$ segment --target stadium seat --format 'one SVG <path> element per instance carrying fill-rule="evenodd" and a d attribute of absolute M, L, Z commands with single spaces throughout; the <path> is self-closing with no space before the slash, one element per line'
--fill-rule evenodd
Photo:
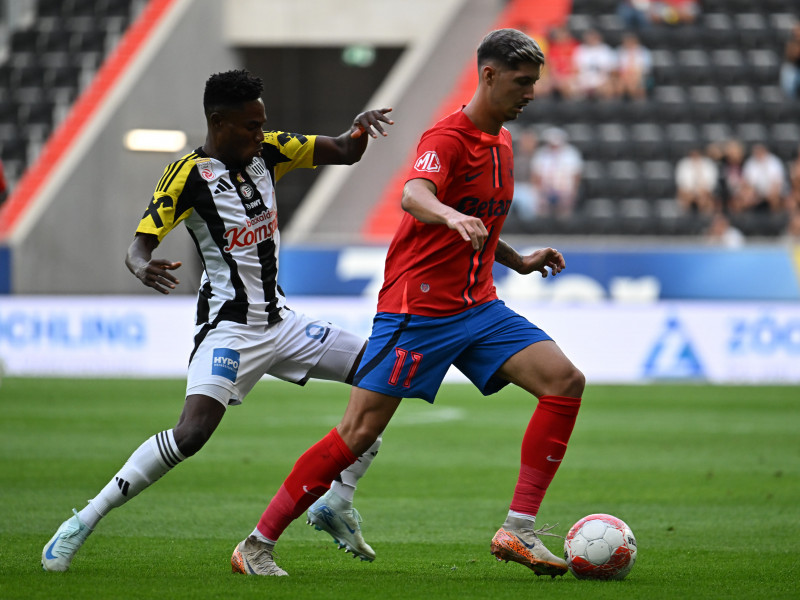
<path fill-rule="evenodd" d="M 72 0 L 72 6 L 70 10 L 70 13 L 75 16 L 81 16 L 94 17 L 103 14 L 103 3 L 98 0 Z"/>
<path fill-rule="evenodd" d="M 591 198 L 602 194 L 603 186 L 606 176 L 604 162 L 597 160 L 588 160 L 584 162 L 581 180 L 581 192 L 583 197 L 587 198 Z"/>
<path fill-rule="evenodd" d="M 41 50 L 46 53 L 58 53 L 69 52 L 73 47 L 73 34 L 69 31 L 58 29 L 46 31 L 41 34 Z"/>
<path fill-rule="evenodd" d="M 782 159 L 787 160 L 795 157 L 800 149 L 800 126 L 795 122 L 774 123 L 769 130 L 769 140 L 768 145 L 772 151 Z"/>
<path fill-rule="evenodd" d="M 693 118 L 697 122 L 702 123 L 719 118 L 723 106 L 722 101 L 722 97 L 717 87 L 712 85 L 697 85 L 688 89 L 688 96 L 690 104 L 690 108 Z"/>
<path fill-rule="evenodd" d="M 709 82 L 709 79 L 714 75 L 712 70 L 710 61 L 707 52 L 697 49 L 684 49 L 677 52 L 676 61 L 680 75 L 679 81 L 684 85 L 701 85 Z"/>
<path fill-rule="evenodd" d="M 656 198 L 674 195 L 675 191 L 674 176 L 674 169 L 673 165 L 670 161 L 662 160 L 650 160 L 642 163 L 642 191 L 647 198 Z"/>
<path fill-rule="evenodd" d="M 665 130 L 670 156 L 674 162 L 687 155 L 690 150 L 702 147 L 702 143 L 698 136 L 696 126 L 692 123 L 687 123 L 672 123 L 667 125 Z"/>
<path fill-rule="evenodd" d="M 780 40 L 787 38 L 792 28 L 798 19 L 798 6 L 796 5 L 790 9 L 786 9 L 785 12 L 779 13 L 772 13 L 768 15 L 768 20 L 770 27 Z"/>
<path fill-rule="evenodd" d="M 755 85 L 775 85 L 779 80 L 780 60 L 776 52 L 771 49 L 752 49 L 747 52 L 747 63 L 749 67 L 747 71 L 751 82 Z"/>
<path fill-rule="evenodd" d="M 741 51 L 735 48 L 713 49 L 710 56 L 713 67 L 713 81 L 720 85 L 744 84 L 748 83 L 746 78 L 748 74 L 745 65 L 745 60 Z"/>
<path fill-rule="evenodd" d="M 728 122 L 709 122 L 701 125 L 700 129 L 702 142 L 705 144 L 721 142 L 728 140 L 734 137 L 734 133 L 732 128 Z"/>
<path fill-rule="evenodd" d="M 740 122 L 754 118 L 761 112 L 753 89 L 748 86 L 738 85 L 736 86 L 728 86 L 723 89 L 723 95 L 726 100 L 728 116 L 733 122 Z"/>
<path fill-rule="evenodd" d="M 633 124 L 630 129 L 629 143 L 630 147 L 630 155 L 639 159 L 653 159 L 662 155 L 665 147 L 665 138 L 662 128 L 659 124 L 651 122 Z"/>
<path fill-rule="evenodd" d="M 80 82 L 80 78 L 82 69 L 78 66 L 72 65 L 61 65 L 48 69 L 48 86 L 57 89 L 78 89 Z"/>
<path fill-rule="evenodd" d="M 747 123 L 740 123 L 735 126 L 735 131 L 736 137 L 744 143 L 748 145 L 759 143 L 769 144 L 769 136 L 767 128 L 761 122 L 749 122 Z"/>
<path fill-rule="evenodd" d="M 703 37 L 703 41 L 704 45 L 716 48 L 734 46 L 738 43 L 738 39 L 732 17 L 728 14 L 724 13 L 715 12 L 713 13 L 706 13 L 701 16 L 701 22 L 704 28 Z"/>
<path fill-rule="evenodd" d="M 739 13 L 734 16 L 735 27 L 738 33 L 740 43 L 744 48 L 751 49 L 762 47 L 767 44 L 770 37 L 773 34 L 764 15 L 760 13 Z"/>
<path fill-rule="evenodd" d="M 45 73 L 45 69 L 41 66 L 37 64 L 33 64 L 17 68 L 17 75 L 16 88 L 19 89 L 26 88 L 40 90 L 46 88 Z"/>
<path fill-rule="evenodd" d="M 55 107 L 52 101 L 43 98 L 36 101 L 30 102 L 23 106 L 21 111 L 22 121 L 27 125 L 42 125 L 48 127 L 52 126 L 54 117 L 54 111 Z"/>
<path fill-rule="evenodd" d="M 0 101 L 0 125 L 16 125 L 19 118 L 19 106 L 15 99 L 11 98 L 2 98 Z"/>
<path fill-rule="evenodd" d="M 72 7 L 72 0 L 37 0 L 36 7 L 38 16 L 43 17 L 51 17 L 58 18 L 71 13 Z"/>
<path fill-rule="evenodd" d="M 609 198 L 620 199 L 633 196 L 640 192 L 640 173 L 638 163 L 632 160 L 616 160 L 608 163 L 606 192 Z"/>
<path fill-rule="evenodd" d="M 35 29 L 25 29 L 12 32 L 10 43 L 10 51 L 13 53 L 18 53 L 22 52 L 29 53 L 34 53 L 38 51 L 39 47 L 38 43 L 39 39 L 39 31 Z"/>

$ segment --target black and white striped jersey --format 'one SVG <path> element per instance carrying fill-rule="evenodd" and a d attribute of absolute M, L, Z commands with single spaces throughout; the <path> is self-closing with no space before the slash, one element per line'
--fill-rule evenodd
<path fill-rule="evenodd" d="M 138 226 L 137 233 L 155 234 L 160 242 L 181 220 L 185 223 L 203 263 L 204 271 L 198 297 L 197 324 L 228 320 L 240 323 L 273 322 L 281 320 L 286 300 L 277 282 L 280 240 L 274 184 L 286 173 L 296 168 L 313 168 L 313 154 L 316 137 L 273 131 L 264 134 L 261 157 L 257 157 L 244 169 L 229 170 L 222 162 L 208 156 L 199 148 L 167 166 L 157 185 L 151 201 Z"/>

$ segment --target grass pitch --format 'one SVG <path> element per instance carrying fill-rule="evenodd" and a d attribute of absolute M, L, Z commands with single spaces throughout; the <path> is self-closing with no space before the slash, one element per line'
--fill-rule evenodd
<path fill-rule="evenodd" d="M 358 489 L 356 505 L 364 517 L 364 534 L 379 555 L 374 563 L 362 563 L 339 551 L 328 537 L 297 520 L 286 532 L 277 546 L 278 562 L 291 574 L 286 578 L 259 578 L 230 574 L 229 558 L 234 545 L 252 530 L 262 511 L 299 454 L 336 424 L 346 404 L 347 387 L 317 382 L 302 388 L 274 381 L 261 382 L 241 407 L 232 408 L 205 449 L 100 523 L 66 573 L 44 573 L 40 566 L 41 549 L 61 522 L 101 488 L 140 443 L 153 433 L 173 426 L 182 407 L 183 381 L 11 379 L 2 380 L 0 399 L 0 599 L 63 598 L 334 598 L 352 600 L 362 598 L 796 598 L 800 593 L 798 546 L 800 530 L 800 390 L 790 387 L 730 387 L 659 385 L 635 387 L 589 386 L 567 455 L 540 511 L 539 524 L 559 522 L 559 534 L 587 513 L 610 512 L 632 527 L 639 546 L 638 562 L 623 582 L 578 581 L 569 574 L 558 579 L 538 578 L 519 564 L 497 563 L 489 553 L 489 541 L 505 516 L 516 479 L 520 440 L 534 405 L 525 394 L 511 388 L 485 399 L 470 386 L 445 385 L 433 407 L 419 400 L 406 400 L 386 432 L 380 455 Z M 545 537 L 545 544 L 558 553 L 559 541 Z"/>

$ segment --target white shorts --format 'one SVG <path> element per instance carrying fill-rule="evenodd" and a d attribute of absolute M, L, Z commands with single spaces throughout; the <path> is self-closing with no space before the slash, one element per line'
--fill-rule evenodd
<path fill-rule="evenodd" d="M 366 340 L 329 323 L 287 309 L 283 321 L 272 324 L 241 324 L 223 320 L 210 329 L 197 343 L 189 363 L 186 395 L 201 394 L 213 397 L 225 405 L 239 404 L 265 373 L 286 381 L 302 385 L 311 378 L 345 382 Z M 208 325 L 197 326 L 195 341 Z"/>

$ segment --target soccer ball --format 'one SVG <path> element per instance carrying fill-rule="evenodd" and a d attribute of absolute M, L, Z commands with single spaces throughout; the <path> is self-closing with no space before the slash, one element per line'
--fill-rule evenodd
<path fill-rule="evenodd" d="M 621 580 L 630 572 L 636 560 L 637 548 L 635 537 L 625 522 L 611 515 L 605 514 L 592 514 L 583 518 L 573 525 L 565 538 L 564 555 L 570 571 L 579 579 Z"/>

